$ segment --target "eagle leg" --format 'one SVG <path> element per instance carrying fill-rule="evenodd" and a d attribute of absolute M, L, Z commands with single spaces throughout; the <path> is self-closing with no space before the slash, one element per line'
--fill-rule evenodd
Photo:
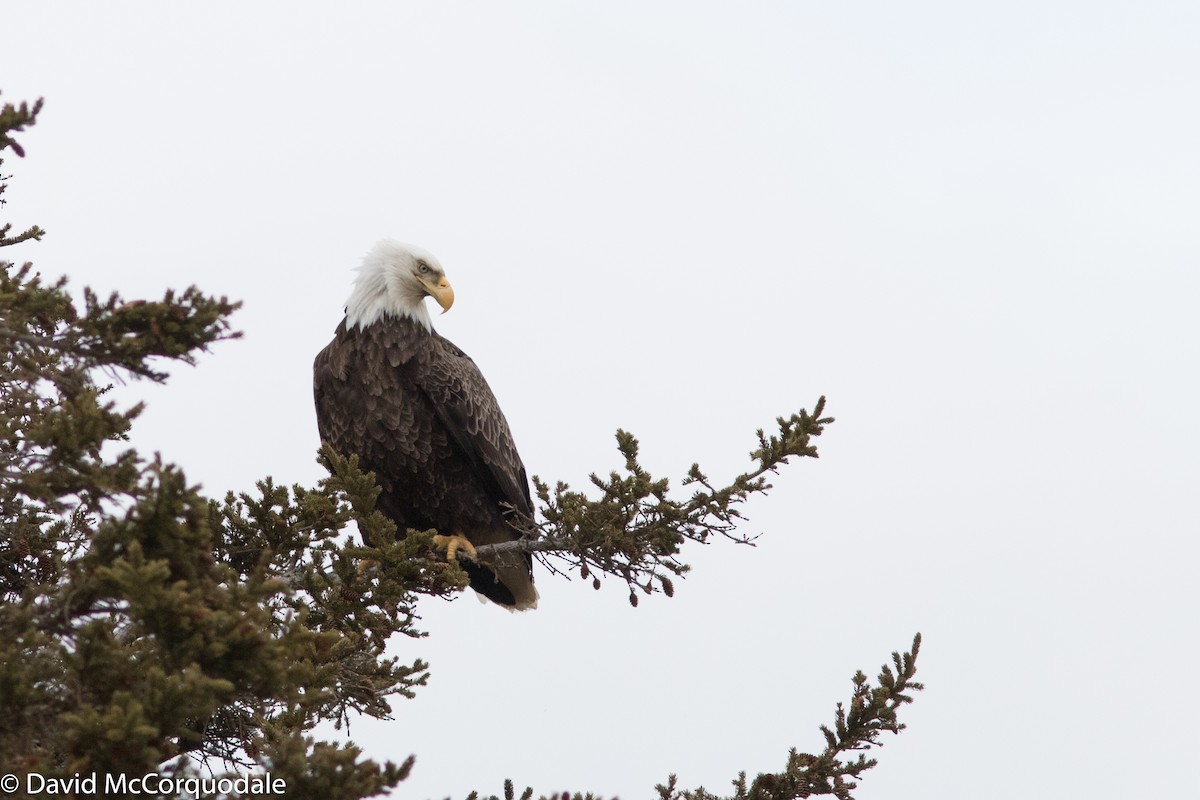
<path fill-rule="evenodd" d="M 477 553 L 475 548 L 470 541 L 460 534 L 456 534 L 449 536 L 438 534 L 432 537 L 432 542 L 435 547 L 443 547 L 447 550 L 446 555 L 448 561 L 453 561 L 456 557 L 458 550 L 461 549 L 469 555 L 472 560 L 477 560 Z"/>

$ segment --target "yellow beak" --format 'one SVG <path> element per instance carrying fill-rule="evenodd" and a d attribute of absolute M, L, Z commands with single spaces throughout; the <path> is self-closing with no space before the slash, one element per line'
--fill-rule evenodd
<path fill-rule="evenodd" d="M 429 291 L 431 295 L 442 308 L 444 313 L 450 309 L 454 301 L 454 292 L 447 279 L 443 277 L 436 285 L 429 285 Z"/>

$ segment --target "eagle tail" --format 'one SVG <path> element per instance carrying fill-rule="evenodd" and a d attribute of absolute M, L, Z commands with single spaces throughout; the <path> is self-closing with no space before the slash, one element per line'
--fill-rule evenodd
<path fill-rule="evenodd" d="M 523 554 L 496 562 L 478 563 L 465 559 L 459 562 L 469 576 L 471 587 L 481 596 L 510 611 L 532 610 L 536 608 L 539 595 L 533 584 L 529 566 Z"/>

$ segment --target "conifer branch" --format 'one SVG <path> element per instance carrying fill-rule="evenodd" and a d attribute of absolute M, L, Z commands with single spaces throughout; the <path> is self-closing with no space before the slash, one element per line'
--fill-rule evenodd
<path fill-rule="evenodd" d="M 19 158 L 25 155 L 23 148 L 12 138 L 11 134 L 21 132 L 35 123 L 43 105 L 43 99 L 38 99 L 31 108 L 25 101 L 16 106 L 7 103 L 0 107 L 0 152 L 10 148 Z M 0 225 L 0 247 L 9 246 L 26 241 L 40 239 L 45 232 L 37 226 L 33 226 L 14 236 L 8 236 L 12 228 L 11 222 Z M 3 195 L 7 187 L 6 176 L 0 175 L 0 207 L 6 202 Z M 0 164 L 4 161 L 1 157 Z"/>
<path fill-rule="evenodd" d="M 35 124 L 38 115 L 41 111 L 45 101 L 40 97 L 31 107 L 24 101 L 17 106 L 6 102 L 0 109 L 0 151 L 10 149 L 18 156 L 23 158 L 25 154 L 24 150 L 11 136 L 14 131 L 18 133 Z"/>
<path fill-rule="evenodd" d="M 853 690 L 848 709 L 838 702 L 833 729 L 823 725 L 820 729 L 826 741 L 825 750 L 815 755 L 791 749 L 781 772 L 759 774 L 750 782 L 743 771 L 732 782 L 735 792 L 727 797 L 712 793 L 702 787 L 692 790 L 681 790 L 677 774 L 670 774 L 666 783 L 655 786 L 659 800 L 799 800 L 819 796 L 832 796 L 842 800 L 854 800 L 852 793 L 863 772 L 877 765 L 877 760 L 866 758 L 864 751 L 882 745 L 878 738 L 885 732 L 897 734 L 906 727 L 898 721 L 898 708 L 913 701 L 910 693 L 924 689 L 923 685 L 914 680 L 922 635 L 917 633 L 909 652 L 892 652 L 892 665 L 883 665 L 873 688 L 860 670 L 852 679 Z M 600 800 L 601 795 L 563 792 L 540 796 L 540 800 Z M 473 791 L 466 800 L 501 800 L 497 795 L 486 796 Z M 505 780 L 503 798 L 512 800 L 514 794 L 512 780 Z M 529 800 L 534 794 L 532 787 L 526 787 L 521 800 Z M 856 750 L 859 754 L 851 760 L 847 760 Z"/>
<path fill-rule="evenodd" d="M 599 573 L 622 579 L 630 591 L 630 602 L 636 607 L 639 593 L 660 591 L 671 597 L 675 589 L 670 576 L 683 576 L 690 568 L 679 557 L 684 542 L 708 543 L 715 535 L 740 544 L 753 545 L 753 538 L 736 532 L 736 524 L 745 520 L 738 507 L 755 494 L 765 494 L 772 488 L 764 476 L 774 473 L 792 457 L 819 457 L 813 440 L 834 418 L 824 416 L 825 398 L 821 396 L 811 413 L 803 409 L 788 418 L 777 418 L 778 432 L 768 437 L 761 429 L 756 432 L 758 446 L 750 455 L 757 467 L 736 477 L 729 485 L 717 488 L 695 463 L 680 484 L 697 487 L 686 501 L 669 498 L 669 480 L 655 478 L 638 462 L 638 439 L 623 430 L 616 433 L 618 449 L 625 461 L 623 474 L 613 471 L 606 480 L 592 474 L 591 481 L 602 493 L 597 500 L 572 490 L 564 483 L 558 483 L 553 491 L 535 475 L 534 480 L 542 520 L 535 524 L 527 520 L 513 523 L 524 535 L 515 541 L 476 548 L 481 558 L 516 551 L 534 554 L 554 573 L 566 575 L 577 570 L 583 579 L 592 578 L 595 589 L 600 587 Z"/>
<path fill-rule="evenodd" d="M 800 753 L 794 748 L 790 751 L 784 768 L 780 773 L 760 774 L 749 783 L 743 771 L 733 783 L 735 791 L 729 798 L 721 798 L 701 788 L 689 791 L 679 789 L 677 775 L 670 775 L 666 784 L 655 787 L 661 800 L 791 800 L 830 795 L 842 800 L 852 800 L 860 775 L 877 764 L 876 759 L 869 759 L 861 752 L 852 760 L 844 760 L 854 751 L 865 751 L 882 744 L 878 737 L 884 732 L 898 733 L 906 727 L 898 721 L 897 713 L 900 706 L 913 702 L 910 692 L 921 691 L 925 686 L 913 680 L 922 636 L 917 633 L 909 652 L 892 652 L 892 666 L 884 664 L 873 688 L 860 670 L 852 679 L 854 687 L 848 710 L 841 703 L 837 704 L 833 729 L 823 725 L 820 729 L 826 741 L 826 748 L 819 754 Z"/>

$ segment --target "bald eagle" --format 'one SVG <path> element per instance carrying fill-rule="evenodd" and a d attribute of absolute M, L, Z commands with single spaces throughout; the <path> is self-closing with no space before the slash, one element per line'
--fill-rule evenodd
<path fill-rule="evenodd" d="M 381 491 L 376 506 L 396 523 L 399 537 L 409 530 L 436 529 L 451 561 L 459 549 L 474 555 L 475 547 L 512 541 L 521 536 L 510 521 L 533 518 L 528 481 L 507 422 L 491 390 L 472 358 L 435 331 L 423 299 L 430 295 L 446 312 L 455 297 L 438 260 L 415 246 L 384 239 L 363 258 L 343 319 L 330 343 L 317 355 L 314 365 L 314 392 L 320 437 L 342 456 L 358 455 L 361 469 L 374 472 Z M 526 552 L 465 559 L 461 562 L 476 593 L 512 610 L 534 609 L 538 596 L 533 584 L 531 557 Z"/>

